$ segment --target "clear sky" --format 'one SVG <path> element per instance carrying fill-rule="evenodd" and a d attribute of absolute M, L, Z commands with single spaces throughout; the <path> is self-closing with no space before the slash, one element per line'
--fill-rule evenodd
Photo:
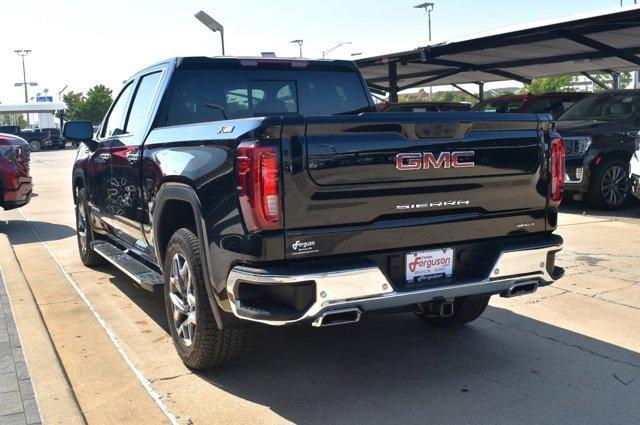
<path fill-rule="evenodd" d="M 117 91 L 122 81 L 142 67 L 168 57 L 196 55 L 210 56 L 220 54 L 219 38 L 196 20 L 192 15 L 202 8 L 225 26 L 227 54 L 244 55 L 259 55 L 261 51 L 275 51 L 278 56 L 298 56 L 297 46 L 288 43 L 294 39 L 304 39 L 304 56 L 313 57 L 343 41 L 352 42 L 335 51 L 330 57 L 349 58 L 352 53 L 364 53 L 361 57 L 414 48 L 427 43 L 426 12 L 411 7 L 423 0 L 233 0 L 4 0 L 0 11 L 0 103 L 23 102 L 23 89 L 14 87 L 14 83 L 22 80 L 21 62 L 13 50 L 19 48 L 31 49 L 32 53 L 27 57 L 27 80 L 40 83 L 38 88 L 30 88 L 30 96 L 46 88 L 57 98 L 57 92 L 68 83 L 69 90 L 83 91 L 96 84 L 102 83 Z M 432 26 L 434 42 L 472 33 L 530 21 L 609 9 L 620 5 L 618 0 L 436 0 Z M 633 0 L 624 0 L 625 5 L 633 4 Z"/>

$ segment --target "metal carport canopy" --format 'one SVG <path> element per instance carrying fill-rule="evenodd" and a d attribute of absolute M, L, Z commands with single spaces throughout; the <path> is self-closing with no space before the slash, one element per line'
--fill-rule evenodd
<path fill-rule="evenodd" d="M 36 102 L 34 103 L 3 104 L 0 104 L 0 113 L 7 113 L 11 114 L 24 113 L 43 113 L 50 112 L 52 113 L 58 111 L 65 110 L 68 108 L 64 102 Z"/>
<path fill-rule="evenodd" d="M 594 71 L 628 71 L 640 68 L 640 6 L 631 6 L 602 12 L 536 22 L 465 37 L 408 51 L 393 53 L 361 59 L 356 61 L 372 91 L 388 92 L 391 98 L 399 91 L 422 86 L 515 80 L 527 84 L 534 78 Z"/>

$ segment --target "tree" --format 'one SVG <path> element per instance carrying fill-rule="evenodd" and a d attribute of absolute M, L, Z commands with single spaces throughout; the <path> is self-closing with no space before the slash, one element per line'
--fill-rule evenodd
<path fill-rule="evenodd" d="M 593 73 L 592 76 L 598 81 L 608 87 L 612 87 L 613 83 L 613 76 L 609 73 Z M 627 72 L 622 72 L 620 75 L 620 87 L 623 88 L 627 87 L 632 81 L 632 77 L 631 73 Z M 605 90 L 601 87 L 597 85 L 594 85 L 594 91 L 601 92 Z"/>
<path fill-rule="evenodd" d="M 83 119 L 91 122 L 95 125 L 100 124 L 112 102 L 113 102 L 112 94 L 112 90 L 103 85 L 96 85 L 88 91 L 85 99 L 83 111 Z"/>
<path fill-rule="evenodd" d="M 65 120 L 77 120 L 90 121 L 95 125 L 100 124 L 113 100 L 112 95 L 112 90 L 101 84 L 93 87 L 85 95 L 81 92 L 70 92 L 64 95 L 63 99 L 68 108 L 65 114 Z"/>
<path fill-rule="evenodd" d="M 562 76 L 539 78 L 534 79 L 531 84 L 525 85 L 519 92 L 523 94 L 529 93 L 536 94 L 540 94 L 554 92 L 572 92 L 576 91 L 572 85 L 575 79 L 575 75 L 562 75 Z"/>
<path fill-rule="evenodd" d="M 75 92 L 71 91 L 63 96 L 63 100 L 67 107 L 67 109 L 65 112 L 65 118 L 68 120 L 82 120 L 82 110 L 84 103 L 84 98 L 82 92 Z M 59 113 L 57 117 L 60 117 Z"/>

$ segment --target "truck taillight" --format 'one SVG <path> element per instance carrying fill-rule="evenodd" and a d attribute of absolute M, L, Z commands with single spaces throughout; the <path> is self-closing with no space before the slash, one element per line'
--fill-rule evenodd
<path fill-rule="evenodd" d="M 279 151 L 276 146 L 262 145 L 257 141 L 242 142 L 237 148 L 236 157 L 236 168 L 240 205 L 247 226 L 250 231 L 272 230 L 281 228 L 281 203 L 279 185 Z"/>
<path fill-rule="evenodd" d="M 559 206 L 562 200 L 564 187 L 565 175 L 565 147 L 564 140 L 559 137 L 552 140 L 551 145 L 551 176 L 550 199 L 551 206 Z"/>

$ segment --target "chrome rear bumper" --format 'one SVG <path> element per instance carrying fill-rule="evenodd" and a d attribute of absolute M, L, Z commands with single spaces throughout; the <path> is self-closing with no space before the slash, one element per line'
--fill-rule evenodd
<path fill-rule="evenodd" d="M 316 319 L 329 311 L 341 309 L 357 308 L 362 312 L 406 306 L 438 299 L 450 299 L 458 297 L 488 294 L 505 294 L 515 285 L 526 282 L 535 282 L 541 286 L 550 284 L 562 276 L 563 270 L 557 267 L 549 272 L 548 262 L 553 260 L 555 253 L 562 249 L 561 239 L 557 237 L 556 242 L 548 246 L 532 248 L 521 248 L 503 251 L 491 269 L 490 275 L 478 280 L 461 282 L 447 286 L 439 286 L 411 291 L 395 291 L 391 283 L 377 265 L 365 265 L 347 269 L 325 269 L 295 274 L 271 273 L 267 271 L 242 267 L 233 267 L 227 281 L 228 302 L 221 306 L 241 319 L 278 326 Z M 282 319 L 275 317 L 255 317 L 247 313 L 238 300 L 238 286 L 243 282 L 260 285 L 293 285 L 311 282 L 315 282 L 315 301 L 299 317 Z"/>

